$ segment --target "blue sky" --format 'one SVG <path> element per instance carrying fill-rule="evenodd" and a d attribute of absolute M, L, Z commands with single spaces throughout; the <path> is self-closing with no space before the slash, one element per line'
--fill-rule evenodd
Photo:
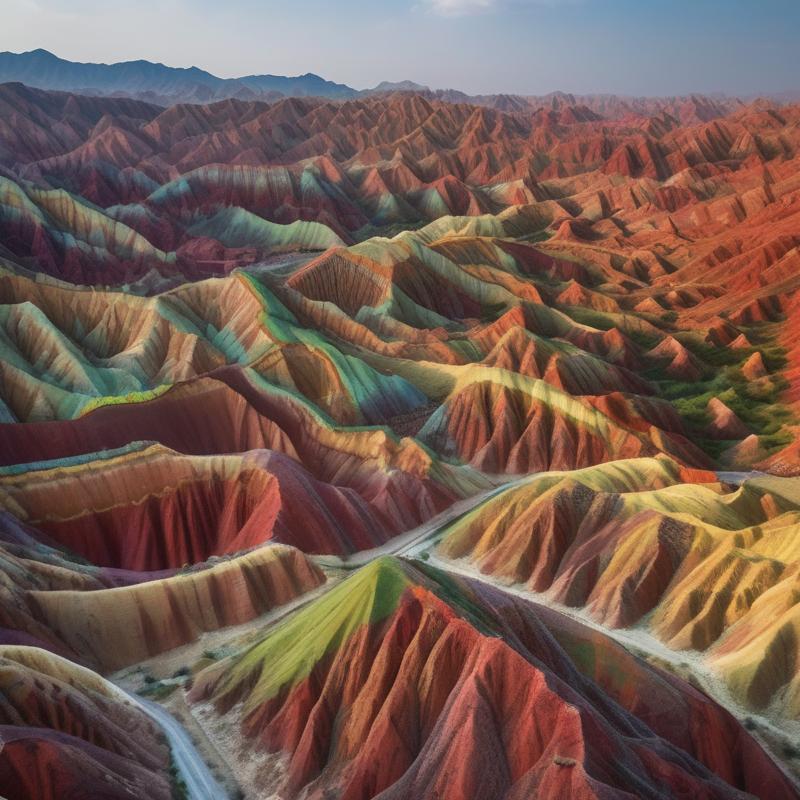
<path fill-rule="evenodd" d="M 800 0 L 388 0 L 135 0 L 3 0 L 0 50 L 20 51 L 43 47 L 72 60 L 106 62 L 142 58 L 179 66 L 197 65 L 223 77 L 255 73 L 294 74 L 310 72 L 363 89 L 382 80 L 408 79 L 439 88 L 452 87 L 473 93 L 492 92 L 543 93 L 554 90 L 660 95 L 718 91 L 740 94 L 800 89 Z"/>

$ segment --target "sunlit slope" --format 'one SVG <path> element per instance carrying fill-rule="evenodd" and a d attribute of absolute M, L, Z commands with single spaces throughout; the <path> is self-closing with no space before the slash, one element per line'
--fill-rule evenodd
<path fill-rule="evenodd" d="M 92 591 L 59 590 L 30 592 L 28 596 L 32 609 L 57 638 L 81 656 L 82 660 L 106 671 L 113 671 L 195 640 L 201 633 L 247 622 L 324 583 L 324 575 L 299 550 L 279 545 L 271 545 L 203 569 L 123 587 Z M 163 620 L 165 607 L 169 613 Z"/>
<path fill-rule="evenodd" d="M 209 698 L 219 713 L 240 717 L 243 732 L 261 748 L 286 755 L 286 767 L 265 790 L 308 796 L 377 797 L 514 797 L 525 795 L 587 797 L 677 797 L 689 787 L 701 797 L 739 797 L 742 789 L 762 797 L 793 797 L 793 788 L 731 716 L 686 685 L 642 664 L 609 640 L 504 594 L 432 569 L 386 558 L 377 560 L 273 629 L 261 642 L 204 670 L 197 678 L 191 695 L 197 701 Z M 627 689 L 614 678 L 615 669 L 625 669 Z M 708 748 L 711 738 L 725 748 Z M 701 718 L 705 735 L 696 736 Z"/>
<path fill-rule="evenodd" d="M 800 551 L 800 509 L 790 490 L 780 491 L 780 479 L 773 479 L 776 491 L 746 481 L 740 488 L 717 483 L 686 483 L 670 461 L 639 459 L 570 472 L 549 473 L 487 501 L 448 528 L 438 550 L 444 557 L 468 560 L 487 575 L 520 585 L 565 605 L 584 609 L 593 619 L 615 628 L 643 624 L 671 648 L 706 651 L 709 665 L 719 668 L 735 695 L 748 705 L 762 708 L 782 697 L 781 712 L 796 716 L 797 646 L 792 634 L 797 616 L 796 584 Z"/>

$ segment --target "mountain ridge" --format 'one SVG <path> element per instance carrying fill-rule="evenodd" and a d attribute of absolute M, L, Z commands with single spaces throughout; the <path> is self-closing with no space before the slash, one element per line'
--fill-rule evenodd
<path fill-rule="evenodd" d="M 411 80 L 381 81 L 371 88 L 357 89 L 346 84 L 329 80 L 311 72 L 294 76 L 255 74 L 223 78 L 197 66 L 177 67 L 142 59 L 111 63 L 79 62 L 62 58 L 43 48 L 19 53 L 7 51 L 0 52 L 0 83 L 20 82 L 35 88 L 103 96 L 119 95 L 156 103 L 165 107 L 185 102 L 204 104 L 231 98 L 272 101 L 284 97 L 323 97 L 334 101 L 398 93 L 412 93 L 447 102 L 464 102 L 506 111 L 535 110 L 540 107 L 556 109 L 570 105 L 587 105 L 597 112 L 616 118 L 649 108 L 653 113 L 678 100 L 687 102 L 698 97 L 731 110 L 743 102 L 738 98 L 715 94 L 693 93 L 681 96 L 641 97 L 604 93 L 578 94 L 557 90 L 542 95 L 507 93 L 472 94 L 452 88 L 436 88 Z M 780 103 L 797 101 L 797 91 L 760 95 Z M 746 101 L 757 99 L 749 94 Z"/>
<path fill-rule="evenodd" d="M 96 92 L 101 94 L 154 92 L 170 103 L 192 101 L 209 102 L 243 95 L 243 99 L 254 99 L 277 91 L 283 96 L 317 96 L 342 98 L 355 96 L 357 91 L 348 86 L 328 81 L 312 73 L 297 76 L 249 75 L 236 78 L 221 78 L 196 66 L 186 67 L 174 67 L 142 59 L 111 63 L 76 62 L 61 58 L 41 48 L 23 53 L 0 52 L 0 82 L 21 82 L 36 88 L 84 93 Z"/>

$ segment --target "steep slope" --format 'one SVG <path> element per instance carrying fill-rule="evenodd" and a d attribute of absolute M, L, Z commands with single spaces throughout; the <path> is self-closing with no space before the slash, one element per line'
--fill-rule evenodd
<path fill-rule="evenodd" d="M 4 746 L 0 752 L 0 781 L 4 796 L 10 800 L 70 798 L 103 798 L 107 800 L 140 796 L 169 800 L 173 792 L 169 775 L 169 749 L 152 721 L 114 686 L 87 670 L 37 648 L 2 646 L 0 652 L 0 732 Z"/>
<path fill-rule="evenodd" d="M 32 611 L 63 642 L 84 661 L 106 672 L 116 670 L 195 640 L 201 633 L 247 622 L 277 606 L 283 605 L 324 582 L 324 575 L 296 549 L 273 544 L 205 569 L 125 587 L 92 591 L 34 591 L 27 594 Z M 164 608 L 170 609 L 167 619 L 160 621 Z"/>
<path fill-rule="evenodd" d="M 716 483 L 683 483 L 673 462 L 642 459 L 616 462 L 573 472 L 549 473 L 491 499 L 450 526 L 438 548 L 448 559 L 468 558 L 482 573 L 519 585 L 565 605 L 584 609 L 590 617 L 613 628 L 644 625 L 672 649 L 707 651 L 709 665 L 727 665 L 720 671 L 741 703 L 761 710 L 774 701 L 778 715 L 796 717 L 797 648 L 791 632 L 798 613 L 796 591 L 800 542 L 794 534 L 800 524 L 800 506 L 793 481 L 777 479 L 763 489 L 756 480 L 735 488 Z"/>
<path fill-rule="evenodd" d="M 239 455 L 193 457 L 180 455 L 160 445 L 135 444 L 118 450 L 62 462 L 47 462 L 28 472 L 12 468 L 0 476 L 0 503 L 4 509 L 45 533 L 52 541 L 98 565 L 136 571 L 154 571 L 204 561 L 213 555 L 231 554 L 273 541 L 296 545 L 306 552 L 344 553 L 373 547 L 432 516 L 454 499 L 435 485 L 414 484 L 420 495 L 405 494 L 402 487 L 365 497 L 353 490 L 317 481 L 293 459 L 270 450 L 255 450 Z"/>
<path fill-rule="evenodd" d="M 438 451 L 472 464 L 490 473 L 506 472 L 521 473 L 584 467 L 612 459 L 669 453 L 697 467 L 706 464 L 706 458 L 681 434 L 666 433 L 647 423 L 633 405 L 622 420 L 606 413 L 591 404 L 578 401 L 543 381 L 523 379 L 487 370 L 459 382 L 445 402 L 431 417 L 419 433 L 419 438 Z M 623 400 L 617 406 L 625 407 Z"/>
<path fill-rule="evenodd" d="M 557 614 L 539 612 L 521 600 L 435 570 L 381 558 L 274 629 L 261 642 L 206 669 L 197 678 L 191 695 L 195 702 L 208 698 L 220 714 L 236 714 L 255 747 L 285 754 L 276 782 L 259 784 L 259 792 L 282 791 L 309 797 L 436 797 L 443 792 L 454 798 L 484 796 L 658 797 L 680 796 L 687 790 L 700 797 L 795 797 L 787 780 L 732 717 L 690 687 L 634 660 L 618 646 L 571 623 L 563 627 Z M 614 666 L 623 664 L 638 690 L 629 692 L 613 679 Z M 591 660 L 570 658 L 569 651 L 592 650 L 597 667 L 584 674 Z M 667 700 L 668 718 L 656 710 Z M 727 745 L 708 749 L 710 740 Z"/>

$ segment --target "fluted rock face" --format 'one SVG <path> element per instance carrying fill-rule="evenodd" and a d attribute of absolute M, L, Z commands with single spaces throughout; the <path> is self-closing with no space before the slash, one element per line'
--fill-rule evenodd
<path fill-rule="evenodd" d="M 206 453 L 267 447 L 296 457 L 311 470 L 333 441 L 317 409 L 341 425 L 384 424 L 415 432 L 440 455 L 492 472 L 583 467 L 604 459 L 666 453 L 696 467 L 711 463 L 695 444 L 715 454 L 723 434 L 733 446 L 748 430 L 755 437 L 749 446 L 732 450 L 726 463 L 747 466 L 768 457 L 788 441 L 788 429 L 776 434 L 769 406 L 782 386 L 779 330 L 767 324 L 756 333 L 764 351 L 738 345 L 749 322 L 731 323 L 721 300 L 768 306 L 779 316 L 786 303 L 755 297 L 750 285 L 736 277 L 729 292 L 714 284 L 695 285 L 688 251 L 675 263 L 648 246 L 644 236 L 622 249 L 587 250 L 550 242 L 533 245 L 509 240 L 541 229 L 548 217 L 531 203 L 495 216 L 444 217 L 420 230 L 329 250 L 287 278 L 264 273 L 198 281 L 145 298 L 121 291 L 93 291 L 27 279 L 11 261 L 0 278 L 5 358 L 0 373 L 4 418 L 27 423 L 74 420 L 71 425 L 1 431 L 5 461 L 55 457 L 152 438 L 183 451 Z M 684 400 L 680 384 L 692 385 L 706 409 L 671 405 L 652 396 L 664 393 L 668 401 Z M 764 245 L 764 259 L 785 257 L 787 250 Z M 720 402 L 735 416 L 712 423 Z M 214 427 L 201 423 L 206 410 L 220 420 Z M 727 365 L 721 381 L 714 379 L 717 364 Z M 765 224 L 746 218 L 742 224 L 756 224 L 763 238 Z M 674 274 L 685 274 L 686 282 L 675 288 Z M 674 325 L 668 315 L 682 317 L 682 327 Z"/>
<path fill-rule="evenodd" d="M 516 205 L 559 198 L 557 239 L 571 245 L 595 241 L 620 233 L 596 224 L 616 213 L 632 226 L 641 225 L 642 206 L 667 213 L 704 225 L 755 215 L 774 199 L 775 177 L 764 178 L 765 166 L 797 158 L 796 106 L 766 111 L 757 106 L 733 107 L 705 98 L 665 101 L 602 101 L 564 97 L 554 109 L 523 104 L 508 111 L 406 95 L 371 96 L 341 103 L 296 97 L 272 104 L 227 101 L 204 106 L 185 105 L 167 109 L 116 99 L 83 98 L 32 91 L 16 83 L 3 86 L 0 105 L 14 109 L 15 124 L 0 128 L 0 159 L 8 166 L 22 167 L 27 182 L 5 188 L 0 223 L 17 256 L 33 256 L 52 273 L 76 282 L 125 282 L 157 273 L 220 274 L 266 253 L 303 248 L 320 250 L 357 237 L 371 228 L 424 223 L 448 214 L 473 216 Z M 735 170 L 736 198 L 718 189 L 719 175 Z M 34 185 L 42 177 L 62 191 L 39 192 Z M 682 220 L 669 218 L 679 230 Z M 462 302 L 452 293 L 447 302 Z"/>
<path fill-rule="evenodd" d="M 419 437 L 434 448 L 468 462 L 489 473 L 522 473 L 556 469 L 578 468 L 613 459 L 655 454 L 660 451 L 678 455 L 690 463 L 702 464 L 707 460 L 683 435 L 659 432 L 634 408 L 624 408 L 621 418 L 594 405 L 578 401 L 541 381 L 486 380 L 482 382 L 465 383 L 461 389 L 456 389 L 420 432 Z M 487 371 L 487 378 L 497 377 Z"/>
<path fill-rule="evenodd" d="M 647 627 L 673 650 L 702 650 L 742 703 L 761 710 L 774 702 L 788 716 L 797 715 L 796 688 L 798 676 L 794 631 L 798 610 L 796 590 L 800 541 L 793 535 L 800 524 L 800 505 L 792 485 L 773 478 L 768 487 L 747 483 L 736 489 L 713 483 L 691 485 L 682 483 L 675 465 L 663 460 L 640 459 L 561 474 L 549 474 L 493 498 L 451 526 L 438 549 L 442 555 L 454 559 L 467 558 L 485 574 L 514 583 L 566 605 L 583 609 L 590 617 L 610 627 L 631 627 L 645 620 Z"/>
<path fill-rule="evenodd" d="M 205 561 L 210 556 L 236 553 L 275 540 L 315 553 L 345 553 L 375 547 L 403 529 L 413 527 L 434 514 L 454 498 L 438 486 L 415 481 L 387 486 L 376 480 L 361 493 L 316 480 L 294 460 L 269 450 L 255 450 L 241 456 L 187 457 L 156 445 L 149 447 L 133 446 L 90 461 L 79 459 L 29 474 L 0 476 L 2 502 L 6 509 L 42 531 L 52 540 L 98 565 L 136 571 L 152 571 Z"/>
<path fill-rule="evenodd" d="M 169 774 L 169 750 L 155 724 L 118 689 L 91 672 L 63 659 L 32 647 L 0 646 L 0 734 L 4 745 L 0 753 L 0 784 L 8 800 L 72 798 L 122 798 L 134 795 L 168 800 L 172 795 Z"/>
<path fill-rule="evenodd" d="M 796 565 L 784 579 L 772 585 L 754 601 L 748 613 L 722 634 L 709 651 L 709 661 L 733 689 L 735 694 L 752 707 L 762 709 L 773 707 L 796 719 L 800 716 L 800 636 L 800 605 L 798 601 L 798 571 Z"/>
<path fill-rule="evenodd" d="M 298 549 L 273 545 L 198 571 L 129 586 L 99 591 L 35 591 L 28 596 L 35 613 L 54 633 L 84 659 L 105 671 L 115 670 L 194 640 L 202 633 L 246 622 L 315 588 L 324 582 L 324 575 Z M 171 610 L 166 619 L 160 620 L 166 607 Z"/>
<path fill-rule="evenodd" d="M 4 511 L 0 515 L 0 594 L 0 644 L 14 644 L 36 646 L 67 657 L 79 658 L 38 616 L 31 606 L 29 591 L 41 589 L 89 591 L 112 585 L 110 577 L 102 574 L 102 570 L 74 563 L 67 554 L 43 543 L 35 530 L 20 523 L 11 515 Z"/>
<path fill-rule="evenodd" d="M 199 674 L 192 696 L 227 714 L 272 765 L 258 793 L 315 798 L 795 797 L 781 773 L 733 718 L 696 690 L 640 662 L 601 632 L 603 626 L 680 670 L 693 671 L 739 712 L 772 718 L 774 737 L 800 714 L 798 599 L 799 460 L 800 206 L 797 189 L 800 107 L 687 98 L 468 98 L 449 93 L 378 93 L 341 102 L 299 97 L 268 104 L 245 99 L 162 109 L 133 101 L 60 95 L 0 85 L 0 650 L 16 653 L 17 666 L 2 664 L 0 794 L 16 797 L 166 795 L 165 748 L 129 706 L 77 663 L 105 673 L 152 658 L 214 632 L 232 655 Z M 415 552 L 452 572 L 380 559 L 337 587 L 347 570 L 376 552 Z M 517 597 L 526 594 L 592 619 L 591 629 Z M 717 473 L 758 468 L 786 478 Z M 122 723 L 141 733 L 133 742 L 119 738 Z M 454 577 L 475 567 L 482 582 Z"/>
<path fill-rule="evenodd" d="M 266 750 L 284 752 L 288 765 L 280 786 L 261 786 L 262 792 L 278 791 L 312 797 L 456 797 L 657 797 L 689 790 L 703 798 L 739 797 L 743 791 L 763 797 L 794 797 L 794 789 L 732 717 L 688 686 L 644 665 L 602 636 L 503 593 L 429 569 L 383 558 L 367 567 L 240 656 L 227 659 L 199 674 L 192 693 L 195 702 L 209 698 L 221 714 L 240 713 L 243 732 Z M 317 618 L 323 623 L 319 640 L 300 639 L 294 634 Z M 622 665 L 639 689 L 634 695 L 614 680 L 614 670 Z M 723 748 L 708 747 L 709 740 L 727 743 Z"/>

